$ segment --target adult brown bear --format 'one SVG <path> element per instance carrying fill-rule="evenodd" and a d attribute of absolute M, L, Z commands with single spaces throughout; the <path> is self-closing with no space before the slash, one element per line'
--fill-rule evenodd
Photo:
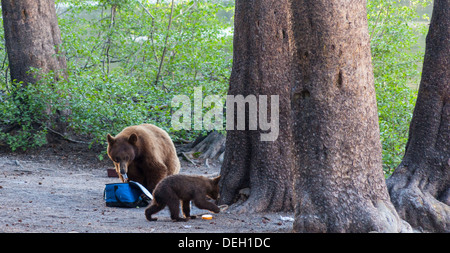
<path fill-rule="evenodd" d="M 114 137 L 109 134 L 107 136 L 108 145 L 107 152 L 109 157 L 114 163 L 116 171 L 123 183 L 129 180 L 139 182 L 151 192 L 152 192 L 159 181 L 170 175 L 177 174 L 180 169 L 180 163 L 173 143 L 169 135 L 165 131 L 158 127 L 151 124 L 143 124 L 139 125 L 127 127 Z"/>

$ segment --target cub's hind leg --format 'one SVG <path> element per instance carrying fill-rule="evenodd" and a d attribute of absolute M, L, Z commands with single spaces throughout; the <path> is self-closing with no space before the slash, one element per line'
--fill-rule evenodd
<path fill-rule="evenodd" d="M 156 218 L 152 218 L 151 216 L 156 213 L 162 210 L 166 205 L 164 204 L 159 204 L 155 202 L 157 201 L 152 201 L 152 203 L 145 211 L 145 215 L 147 219 L 147 220 L 151 221 L 155 221 L 158 219 Z"/>

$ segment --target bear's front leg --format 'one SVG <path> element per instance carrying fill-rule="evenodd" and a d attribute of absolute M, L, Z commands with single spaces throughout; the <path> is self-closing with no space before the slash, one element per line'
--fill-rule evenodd
<path fill-rule="evenodd" d="M 184 222 L 189 220 L 189 218 L 183 218 L 179 217 L 179 207 L 180 202 L 178 200 L 167 204 L 169 208 L 171 220 L 177 222 L 182 221 Z"/>
<path fill-rule="evenodd" d="M 208 201 L 204 198 L 196 198 L 195 200 L 194 198 L 194 203 L 197 207 L 201 209 L 205 209 L 211 211 L 215 213 L 219 213 L 220 212 L 220 208 L 216 205 L 215 204 Z"/>
<path fill-rule="evenodd" d="M 182 210 L 185 217 L 186 218 L 194 219 L 197 217 L 195 216 L 191 216 L 190 213 L 190 201 L 188 200 L 186 201 L 182 201 Z"/>

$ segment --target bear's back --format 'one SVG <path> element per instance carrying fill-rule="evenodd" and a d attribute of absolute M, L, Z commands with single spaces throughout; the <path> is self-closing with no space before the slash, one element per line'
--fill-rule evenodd
<path fill-rule="evenodd" d="M 177 199 L 185 200 L 189 200 L 194 199 L 196 194 L 201 194 L 200 198 L 204 198 L 210 189 L 210 179 L 200 176 L 195 176 L 178 174 L 169 176 L 162 180 L 157 186 L 155 190 L 154 195 L 159 197 L 172 198 L 169 196 L 157 196 L 160 195 L 165 195 L 171 192 L 175 193 Z"/>

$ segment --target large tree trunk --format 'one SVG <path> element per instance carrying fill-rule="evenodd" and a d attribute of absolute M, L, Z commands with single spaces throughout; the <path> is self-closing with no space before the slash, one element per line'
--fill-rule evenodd
<path fill-rule="evenodd" d="M 294 173 L 295 200 L 295 215 L 294 230 L 298 232 L 367 232 L 371 231 L 398 232 L 402 229 L 402 222 L 389 198 L 382 169 L 381 148 L 368 30 L 365 1 L 313 0 L 293 1 L 293 26 L 296 45 L 296 83 L 293 88 L 292 105 L 294 121 L 294 136 L 297 149 Z"/>
<path fill-rule="evenodd" d="M 42 75 L 53 71 L 55 79 L 66 78 L 66 61 L 65 56 L 60 54 L 61 34 L 58 26 L 54 0 L 23 0 L 19 1 L 9 0 L 1 0 L 6 49 L 8 56 L 11 79 L 17 83 L 22 82 L 22 86 L 32 85 L 37 84 Z M 69 111 L 61 111 L 57 110 L 55 115 L 50 115 L 52 104 L 59 103 L 56 101 L 49 101 L 45 113 L 51 116 L 52 132 L 47 137 L 48 142 L 54 142 L 59 139 L 59 135 L 64 134 L 67 124 L 59 119 L 63 116 L 68 115 Z M 19 96 L 22 104 L 30 103 Z M 33 67 L 38 72 L 32 71 Z"/>
<path fill-rule="evenodd" d="M 255 1 L 237 0 L 235 10 L 235 25 L 233 66 L 228 95 L 255 95 L 258 101 L 262 101 L 260 95 L 265 95 L 269 98 L 273 95 L 279 95 L 279 135 L 275 141 L 261 141 L 261 134 L 268 131 L 256 130 L 249 130 L 249 107 L 246 108 L 246 130 L 237 130 L 227 131 L 226 145 L 224 161 L 221 170 L 222 179 L 220 183 L 220 204 L 232 204 L 236 199 L 240 190 L 246 188 L 250 188 L 250 195 L 245 203 L 235 208 L 242 212 L 275 211 L 292 209 L 292 182 L 291 169 L 292 165 L 291 152 L 290 89 L 291 78 L 289 74 L 291 56 L 289 32 L 289 13 L 287 0 L 261 0 Z M 268 110 L 268 122 L 276 120 L 270 118 L 272 111 Z M 272 101 L 268 101 L 266 109 L 270 109 Z M 234 118 L 238 118 L 235 109 Z M 229 124 L 228 119 L 230 115 L 227 115 L 227 125 Z M 231 111 L 227 106 L 227 114 Z M 235 130 L 238 125 L 234 122 Z"/>
<path fill-rule="evenodd" d="M 45 73 L 52 71 L 64 75 L 64 71 L 59 72 L 66 69 L 66 61 L 64 56 L 58 55 L 61 42 L 60 30 L 58 26 L 55 8 L 55 4 L 53 0 L 23 0 L 19 1 L 7 0 L 1 0 L 5 37 L 6 47 L 8 55 L 11 79 L 18 82 L 23 81 L 24 85 L 31 83 L 36 83 L 39 77 L 35 78 L 32 73 L 29 73 L 30 67 L 41 69 Z"/>
<path fill-rule="evenodd" d="M 418 96 L 409 131 L 409 137 L 404 158 L 387 182 L 392 201 L 401 217 L 407 221 L 414 227 L 436 232 L 450 232 L 450 4 L 448 0 L 435 0 L 429 32 L 426 41 L 426 49 L 421 82 Z"/>
<path fill-rule="evenodd" d="M 365 1 L 344 2 L 335 0 L 281 1 L 274 0 L 248 1 L 236 1 L 234 53 L 233 69 L 230 82 L 229 95 L 279 95 L 279 138 L 272 142 L 264 142 L 260 140 L 261 131 L 228 131 L 224 163 L 221 172 L 221 203 L 230 204 L 234 202 L 241 188 L 250 187 L 250 198 L 238 209 L 242 211 L 273 211 L 290 209 L 295 203 L 295 215 L 294 230 L 300 232 L 358 232 L 381 231 L 397 232 L 410 226 L 402 222 L 389 198 L 382 170 L 381 151 L 366 13 Z M 231 108 L 227 102 L 227 114 Z M 252 109 L 246 108 L 247 115 Z"/>

